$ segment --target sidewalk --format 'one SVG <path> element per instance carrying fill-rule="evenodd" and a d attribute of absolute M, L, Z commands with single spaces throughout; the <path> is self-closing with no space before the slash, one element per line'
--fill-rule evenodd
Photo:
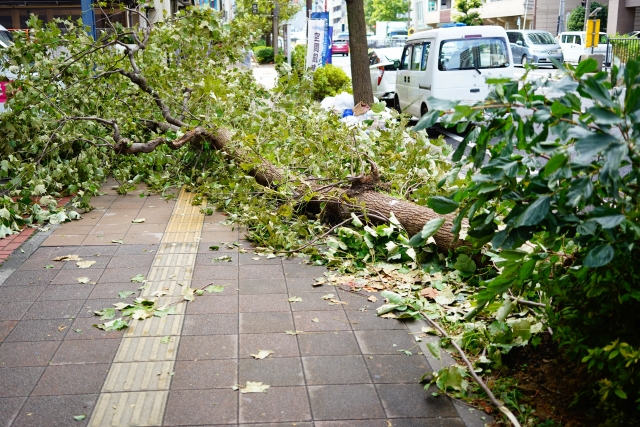
<path fill-rule="evenodd" d="M 251 252 L 241 253 L 225 244 L 237 241 L 241 248 L 252 248 L 238 229 L 219 224 L 225 218 L 220 212 L 206 217 L 191 202 L 191 194 L 182 191 L 169 201 L 146 193 L 144 185 L 126 196 L 117 196 L 110 181 L 103 187 L 106 194 L 92 199 L 93 210 L 80 219 L 32 236 L 0 268 L 0 426 L 66 427 L 71 426 L 264 426 L 336 427 L 483 426 L 482 414 L 443 396 L 435 397 L 420 384 L 420 376 L 433 370 L 411 331 L 420 325 L 375 317 L 376 302 L 331 286 L 310 286 L 326 271 L 324 267 L 305 265 L 298 259 L 268 259 Z M 129 290 L 128 303 L 137 297 L 158 298 L 165 303 L 178 300 L 184 287 L 198 288 L 209 283 L 225 287 L 222 292 L 200 295 L 192 302 L 177 304 L 177 314 L 131 322 L 126 331 L 106 332 L 91 326 L 100 320 L 93 312 L 125 300 L 118 293 Z M 264 393 L 243 393 L 234 388 L 250 381 L 271 386 Z M 75 261 L 53 261 L 54 257 L 74 254 L 95 264 L 81 270 Z M 144 289 L 130 279 L 140 273 L 148 280 Z M 274 352 L 262 360 L 251 357 L 262 349 Z M 324 296 L 331 293 L 344 304 L 331 304 Z M 232 262 L 213 260 L 226 254 Z M 89 283 L 79 283 L 78 277 L 89 277 Z M 292 297 L 299 297 L 302 301 L 288 302 Z M 401 352 L 411 348 L 411 357 Z M 144 223 L 130 222 L 144 217 Z"/>

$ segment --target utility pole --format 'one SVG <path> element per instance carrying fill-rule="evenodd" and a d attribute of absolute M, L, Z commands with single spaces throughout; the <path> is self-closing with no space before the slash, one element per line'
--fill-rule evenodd
<path fill-rule="evenodd" d="M 585 5 L 585 13 L 583 30 L 586 31 L 590 13 L 590 6 L 591 0 L 586 0 Z"/>
<path fill-rule="evenodd" d="M 558 19 L 558 29 L 557 31 L 558 35 L 562 32 L 566 31 L 565 30 L 565 20 L 564 22 L 565 16 L 564 18 L 565 12 L 564 14 L 565 6 L 565 0 L 561 0 L 560 3 L 560 7 Z"/>
<path fill-rule="evenodd" d="M 273 39 L 273 46 L 274 60 L 278 53 L 279 30 L 278 23 L 279 7 L 277 1 L 274 2 L 273 16 L 272 23 L 273 23 L 272 27 Z"/>

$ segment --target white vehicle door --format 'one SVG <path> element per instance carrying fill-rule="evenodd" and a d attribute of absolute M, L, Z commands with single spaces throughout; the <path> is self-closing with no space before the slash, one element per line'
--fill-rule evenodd
<path fill-rule="evenodd" d="M 403 111 L 406 109 L 409 103 L 407 98 L 408 94 L 408 84 L 407 77 L 409 76 L 410 70 L 411 55 L 413 46 L 411 45 L 406 45 L 403 52 L 400 66 L 396 74 L 396 93 L 399 103 L 398 107 Z"/>
<path fill-rule="evenodd" d="M 426 103 L 423 109 L 424 84 L 428 57 L 431 44 L 431 41 L 427 41 L 414 45 L 409 73 L 408 92 L 408 99 L 410 104 L 406 111 L 414 116 L 421 117 L 426 111 Z"/>
<path fill-rule="evenodd" d="M 563 34 L 560 42 L 565 62 L 577 63 L 582 52 L 582 48 L 581 39 L 579 35 L 569 34 Z"/>

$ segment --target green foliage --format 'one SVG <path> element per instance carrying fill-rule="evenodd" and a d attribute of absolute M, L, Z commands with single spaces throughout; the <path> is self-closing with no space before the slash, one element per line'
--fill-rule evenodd
<path fill-rule="evenodd" d="M 272 32 L 272 17 L 274 4 L 274 0 L 239 0 L 235 3 L 236 7 L 234 21 L 240 21 L 253 31 L 257 31 L 261 34 L 267 34 Z M 303 3 L 285 2 L 278 2 L 279 12 L 278 10 L 279 22 L 284 22 L 289 20 L 295 16 L 298 11 L 303 7 Z M 252 14 L 252 3 L 258 3 L 258 15 Z"/>
<path fill-rule="evenodd" d="M 254 49 L 254 54 L 259 64 L 269 64 L 274 62 L 274 49 L 271 47 L 263 46 L 259 46 Z"/>
<path fill-rule="evenodd" d="M 321 100 L 329 96 L 334 96 L 342 92 L 352 93 L 351 80 L 341 68 L 326 63 L 324 66 L 317 68 L 313 74 L 313 95 L 316 100 Z"/>
<path fill-rule="evenodd" d="M 482 0 L 456 0 L 454 7 L 460 14 L 456 14 L 454 17 L 455 22 L 463 23 L 469 26 L 480 25 L 484 24 L 478 11 L 472 11 L 472 9 L 479 9 L 482 5 Z"/>
<path fill-rule="evenodd" d="M 571 11 L 567 20 L 567 31 L 583 31 L 584 29 L 585 7 L 581 5 L 577 6 Z M 600 6 L 602 9 L 595 18 L 600 20 L 600 31 L 606 33 L 607 28 L 608 10 L 608 4 L 603 4 L 596 2 L 590 2 L 590 11 L 593 11 Z"/>
<path fill-rule="evenodd" d="M 403 18 L 401 16 L 407 15 L 409 2 L 403 0 L 371 0 L 365 4 L 365 8 L 371 9 L 369 14 L 365 13 L 368 17 L 367 25 L 373 25 L 378 21 L 397 21 Z"/>
<path fill-rule="evenodd" d="M 291 68 L 296 72 L 301 74 L 305 71 L 306 55 L 306 45 L 296 45 L 293 50 L 292 55 Z"/>
<path fill-rule="evenodd" d="M 468 164 L 471 182 L 449 195 L 450 207 L 460 203 L 454 229 L 459 232 L 463 217 L 469 221 L 468 237 L 478 246 L 490 244 L 489 256 L 500 273 L 486 280 L 475 298 L 479 307 L 489 306 L 507 291 L 521 298 L 535 295 L 545 304 L 554 335 L 569 356 L 587 361 L 589 370 L 600 382 L 599 394 L 606 407 L 618 416 L 621 423 L 638 423 L 640 396 L 636 385 L 640 380 L 637 358 L 640 341 L 634 327 L 640 320 L 640 290 L 637 286 L 640 268 L 634 260 L 640 257 L 639 195 L 640 152 L 635 139 L 640 127 L 635 117 L 640 115 L 638 76 L 640 72 L 640 62 L 632 61 L 624 68 L 613 67 L 610 74 L 596 71 L 596 61 L 590 60 L 582 63 L 560 80 L 528 82 L 520 86 L 516 82 L 497 85 L 486 102 L 493 107 L 441 104 L 452 110 L 440 120 L 444 125 L 453 126 L 461 120 L 479 123 L 467 136 L 454 154 L 454 160 L 462 160 L 458 168 Z M 441 197 L 429 201 L 435 206 L 448 206 Z M 475 144 L 466 158 L 463 154 L 470 142 Z M 540 93 L 558 94 L 548 98 Z"/>

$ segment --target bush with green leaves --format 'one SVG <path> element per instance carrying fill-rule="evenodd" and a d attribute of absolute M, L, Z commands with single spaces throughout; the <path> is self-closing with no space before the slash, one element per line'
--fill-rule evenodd
<path fill-rule="evenodd" d="M 254 48 L 254 54 L 259 64 L 268 64 L 274 62 L 274 51 L 272 47 L 264 46 L 258 46 Z"/>
<path fill-rule="evenodd" d="M 325 64 L 325 65 L 316 69 L 313 74 L 313 92 L 315 100 L 321 100 L 327 97 L 336 95 L 342 92 L 352 93 L 351 80 L 342 69 L 331 64 Z"/>
<path fill-rule="evenodd" d="M 306 59 L 306 45 L 296 45 L 293 50 L 292 54 L 292 58 L 291 65 L 292 69 L 300 74 L 304 73 L 305 69 Z"/>
<path fill-rule="evenodd" d="M 640 422 L 640 336 L 635 328 L 640 321 L 640 158 L 638 139 L 640 129 L 640 61 L 631 61 L 623 68 L 614 67 L 610 72 L 597 72 L 594 59 L 567 68 L 567 75 L 558 81 L 542 80 L 524 83 L 499 81 L 486 103 L 460 105 L 447 101 L 434 101 L 434 108 L 448 112 L 440 121 L 445 125 L 471 130 L 454 153 L 453 160 L 460 162 L 455 172 L 466 165 L 471 182 L 448 196 L 431 198 L 428 205 L 441 214 L 457 211 L 454 231 L 459 232 L 463 217 L 469 221 L 468 237 L 479 247 L 489 245 L 488 253 L 499 274 L 484 280 L 475 298 L 478 308 L 487 307 L 504 294 L 510 293 L 517 298 L 532 299 L 546 304 L 553 335 L 569 358 L 584 361 L 596 382 L 595 391 L 614 423 L 636 425 Z M 440 113 L 434 110 L 422 118 L 417 127 L 433 124 Z"/>

